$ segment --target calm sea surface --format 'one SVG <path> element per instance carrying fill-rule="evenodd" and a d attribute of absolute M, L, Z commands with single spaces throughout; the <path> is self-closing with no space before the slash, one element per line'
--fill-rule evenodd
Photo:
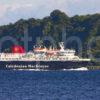
<path fill-rule="evenodd" d="M 46 72 L 37 72 L 19 71 L 0 71 L 0 100 L 100 100 L 100 71 L 86 71 L 82 72 L 82 71 L 77 72 L 73 71 L 64 71 L 66 72 L 60 71 L 55 72 L 50 71 Z"/>

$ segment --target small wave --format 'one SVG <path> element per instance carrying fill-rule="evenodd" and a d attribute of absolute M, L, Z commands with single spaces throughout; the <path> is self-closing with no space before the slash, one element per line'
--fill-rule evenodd
<path fill-rule="evenodd" d="M 88 71 L 88 68 L 85 67 L 77 68 L 76 69 L 62 69 L 62 71 Z M 14 70 L 18 70 L 18 71 L 51 71 L 51 70 L 46 70 L 46 69 L 14 69 Z M 52 71 L 54 71 L 52 70 Z M 58 71 L 59 71 L 59 70 Z"/>
<path fill-rule="evenodd" d="M 88 68 L 84 67 L 80 67 L 82 68 L 70 69 L 63 69 L 63 71 L 88 71 Z"/>
<path fill-rule="evenodd" d="M 42 71 L 39 69 L 15 69 L 13 70 L 24 71 Z"/>

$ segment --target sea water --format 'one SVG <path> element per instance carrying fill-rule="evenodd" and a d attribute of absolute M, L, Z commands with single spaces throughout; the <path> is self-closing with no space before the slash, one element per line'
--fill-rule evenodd
<path fill-rule="evenodd" d="M 100 100 L 100 71 L 36 71 L 0 71 L 0 100 Z"/>

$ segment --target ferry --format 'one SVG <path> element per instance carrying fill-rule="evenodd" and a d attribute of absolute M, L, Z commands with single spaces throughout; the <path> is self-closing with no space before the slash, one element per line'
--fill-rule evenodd
<path fill-rule="evenodd" d="M 32 51 L 30 52 L 25 53 L 23 50 L 23 48 L 17 46 L 13 48 L 12 47 L 12 52 L 10 53 L 0 53 L 0 69 L 11 70 L 58 70 L 69 69 L 73 69 L 85 67 L 86 68 L 91 65 L 91 59 L 86 58 L 85 60 L 85 58 L 81 58 L 78 56 L 76 54 L 75 50 L 69 49 L 65 49 L 64 44 L 65 43 L 61 42 L 59 43 L 60 49 L 55 49 L 51 47 L 49 49 L 45 47 L 41 46 L 34 46 Z"/>

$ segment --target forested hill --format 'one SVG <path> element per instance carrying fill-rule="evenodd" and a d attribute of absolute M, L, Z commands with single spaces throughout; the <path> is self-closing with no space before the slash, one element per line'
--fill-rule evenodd
<path fill-rule="evenodd" d="M 24 31 L 24 26 L 27 25 L 28 29 L 28 35 L 32 37 L 32 42 L 29 42 L 29 50 L 31 50 L 33 46 L 36 42 L 37 39 L 39 43 L 42 43 L 42 37 L 49 36 L 51 36 L 56 42 L 56 44 L 61 41 L 62 41 L 62 28 L 64 27 L 66 30 L 66 39 L 73 36 L 79 37 L 81 39 L 83 47 L 83 55 L 87 56 L 87 44 L 90 39 L 94 37 L 100 36 L 100 14 L 86 15 L 81 16 L 77 15 L 72 17 L 67 16 L 65 13 L 58 10 L 53 10 L 55 11 L 51 12 L 50 16 L 48 16 L 42 19 L 37 19 L 31 18 L 27 20 L 21 19 L 15 23 L 14 24 L 10 23 L 9 25 L 0 26 L 0 39 L 1 41 L 4 36 L 11 36 L 17 39 L 19 43 L 19 45 L 22 45 L 23 47 L 23 42 L 21 38 L 23 37 Z M 96 55 L 100 55 L 100 40 L 97 40 L 93 43 L 92 48 L 92 53 Z M 4 44 L 3 46 L 2 44 L 2 50 L 6 52 L 10 52 L 10 48 L 12 44 L 12 42 L 5 41 Z M 75 41 L 71 41 L 73 42 L 69 42 L 69 44 L 65 47 L 72 48 L 73 48 L 77 50 L 77 43 L 76 45 Z M 46 41 L 46 43 L 44 40 L 44 44 L 47 46 L 51 44 L 50 43 Z M 38 36 L 38 40 L 37 38 Z"/>

